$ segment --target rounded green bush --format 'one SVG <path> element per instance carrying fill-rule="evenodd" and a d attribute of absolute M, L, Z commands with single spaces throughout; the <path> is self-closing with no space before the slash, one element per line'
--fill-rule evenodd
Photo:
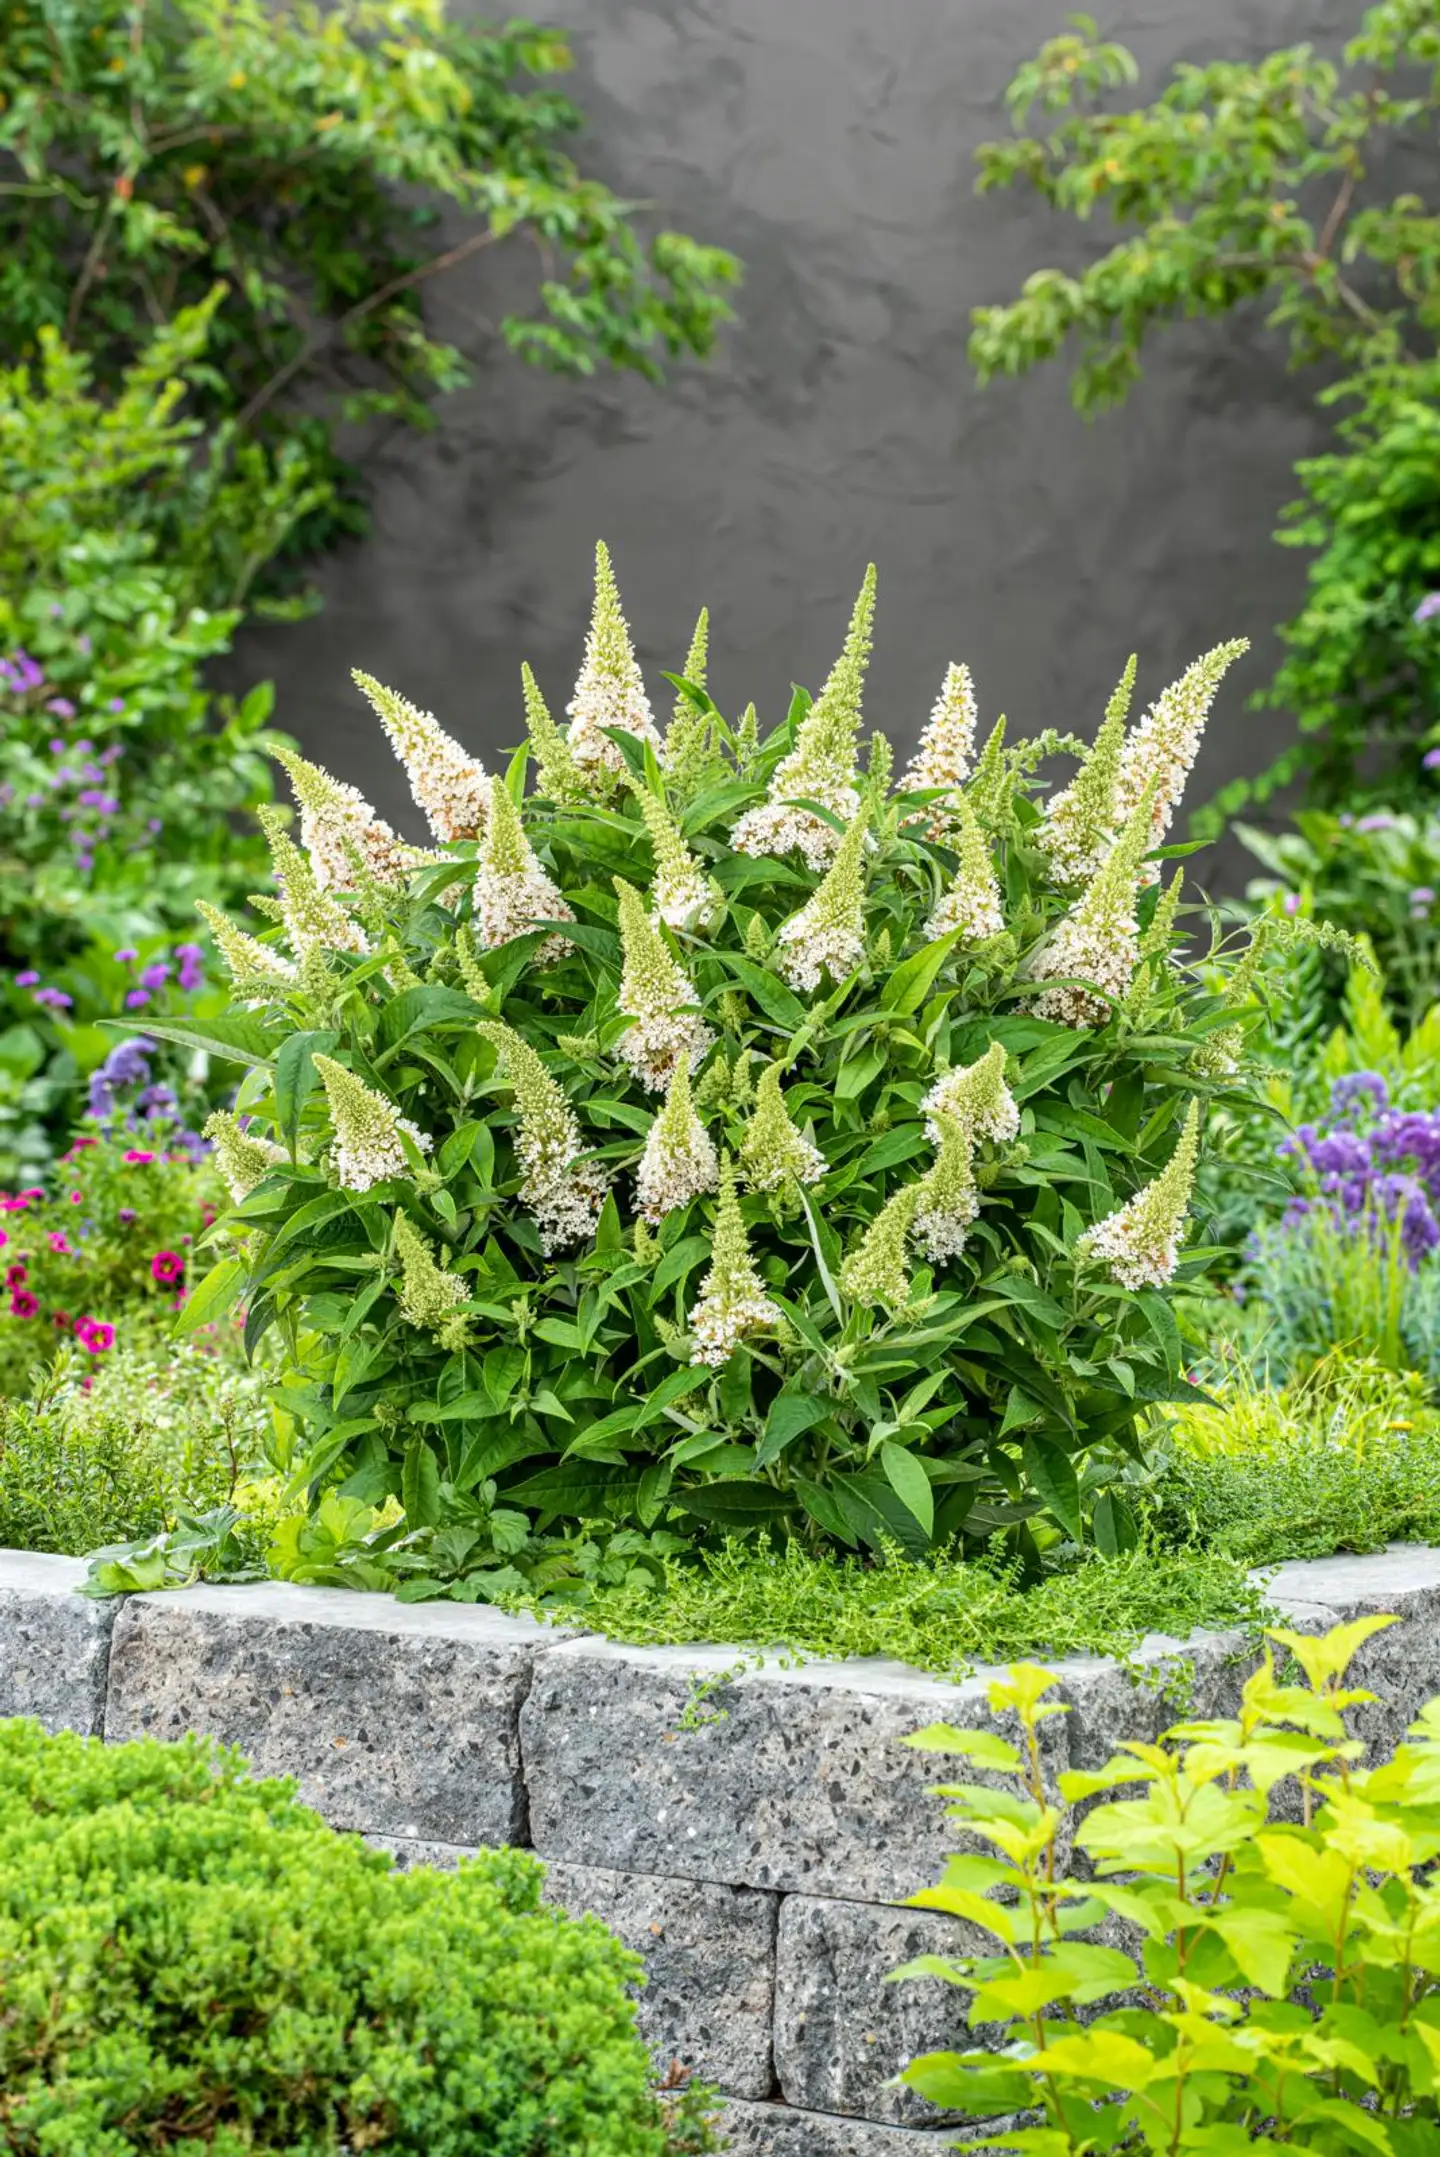
<path fill-rule="evenodd" d="M 388 1857 L 330 1829 L 281 1782 L 246 1779 L 244 1761 L 203 1741 L 106 1746 L 21 1722 L 0 1724 L 0 2142 L 9 2157 L 116 2157 L 202 2147 L 209 2157 L 357 2157 L 360 2152 L 447 2157 L 676 2157 L 626 1991 L 640 1966 L 594 1919 L 574 1920 L 539 1903 L 541 1865 L 522 1851 L 483 1852 L 452 1874 L 394 1872 Z"/>

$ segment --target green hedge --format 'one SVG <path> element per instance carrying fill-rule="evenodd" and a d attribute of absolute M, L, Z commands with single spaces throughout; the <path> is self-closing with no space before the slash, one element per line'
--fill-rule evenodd
<path fill-rule="evenodd" d="M 540 1907 L 540 1864 L 522 1851 L 483 1852 L 454 1875 L 393 1872 L 387 1857 L 329 1829 L 280 1782 L 246 1780 L 243 1761 L 198 1740 L 109 1747 L 21 1722 L 0 1725 L 0 2144 L 13 2157 L 111 2157 L 203 2147 L 210 2157 L 333 2157 L 365 2151 L 426 2157 L 672 2157 L 711 2146 L 703 2128 L 662 2115 L 626 1991 L 640 1966 L 599 1924 Z"/>

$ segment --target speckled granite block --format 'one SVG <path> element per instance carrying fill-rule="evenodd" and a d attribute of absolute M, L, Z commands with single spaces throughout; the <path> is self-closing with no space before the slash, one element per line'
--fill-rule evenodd
<path fill-rule="evenodd" d="M 566 1643 L 541 1659 L 520 1721 L 533 1840 L 542 1855 L 566 1862 L 864 1900 L 902 1896 L 937 1875 L 958 1834 L 926 1790 L 945 1775 L 944 1763 L 903 1746 L 903 1737 L 936 1720 L 992 1726 L 983 1673 L 956 1685 L 881 1661 L 751 1667 L 704 1695 L 698 1728 L 681 1727 L 698 1682 L 711 1685 L 740 1662 L 739 1650 L 630 1648 L 589 1637 Z M 1058 1718 L 1046 1727 L 1053 1765 L 1063 1764 L 1064 1727 Z"/>
<path fill-rule="evenodd" d="M 484 1608 L 439 1604 L 403 1605 L 388 1597 L 287 1587 L 198 1588 L 181 1595 L 140 1596 L 127 1603 L 116 1620 L 104 1734 L 111 1740 L 203 1732 L 241 1749 L 257 1774 L 295 1776 L 306 1800 L 338 1827 L 470 1845 L 525 1841 L 525 1811 L 516 1720 L 535 1662 L 555 1636 L 538 1625 Z"/>
<path fill-rule="evenodd" d="M 95 1600 L 75 1592 L 87 1569 L 81 1560 L 23 1552 L 0 1551 L 0 1717 L 35 1717 L 52 1733 L 66 1728 L 84 1735 L 99 1734 L 103 1725 L 109 1652 L 116 1607 L 113 1599 Z"/>
<path fill-rule="evenodd" d="M 987 2137 L 1008 2123 L 971 2123 L 938 2131 L 872 2123 L 842 2116 L 792 2108 L 786 2104 L 733 2102 L 723 2105 L 720 2129 L 729 2157 L 940 2157 L 959 2148 L 970 2157 L 990 2157 L 992 2146 Z"/>

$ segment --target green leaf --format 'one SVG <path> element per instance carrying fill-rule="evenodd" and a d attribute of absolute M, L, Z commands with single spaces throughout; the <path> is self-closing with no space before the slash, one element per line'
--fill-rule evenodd
<path fill-rule="evenodd" d="M 1083 1542 L 1083 1523 L 1078 1482 L 1074 1465 L 1068 1453 L 1051 1440 L 1028 1433 L 1022 1443 L 1022 1458 L 1027 1478 L 1037 1494 L 1076 1543 Z"/>
<path fill-rule="evenodd" d="M 1095 1505 L 1092 1523 L 1096 1548 L 1104 1555 L 1113 1556 L 1137 1547 L 1139 1538 L 1133 1514 L 1123 1498 L 1115 1491 L 1105 1490 Z"/>
<path fill-rule="evenodd" d="M 241 1014 L 193 1022 L 147 1021 L 145 1034 L 194 1049 L 202 1049 L 220 1061 L 267 1069 L 283 1036 L 264 1027 L 252 1016 Z M 100 1026 L 131 1036 L 135 1033 L 134 1021 L 101 1019 Z"/>
<path fill-rule="evenodd" d="M 808 1011 L 778 977 L 750 958 L 734 952 L 718 952 L 714 955 L 741 980 L 749 994 L 765 1015 L 788 1032 L 802 1026 Z"/>
<path fill-rule="evenodd" d="M 963 931 L 956 929 L 928 943 L 894 969 L 882 990 L 880 1002 L 883 1008 L 901 1015 L 913 1014 L 922 1005 L 947 957 L 960 938 Z"/>
<path fill-rule="evenodd" d="M 245 1286 L 246 1266 L 239 1257 L 230 1257 L 213 1267 L 186 1297 L 175 1319 L 173 1330 L 176 1335 L 187 1334 L 225 1314 L 238 1300 Z"/>
<path fill-rule="evenodd" d="M 272 1082 L 279 1128 L 293 1156 L 296 1146 L 301 1112 L 305 1102 L 318 1082 L 312 1060 L 314 1052 L 331 1053 L 339 1041 L 339 1035 L 331 1030 L 311 1030 L 292 1034 L 281 1043 L 275 1058 Z"/>
<path fill-rule="evenodd" d="M 796 1438 L 825 1420 L 832 1412 L 834 1404 L 827 1398 L 799 1392 L 782 1391 L 773 1401 L 766 1419 L 764 1433 L 756 1455 L 756 1467 L 765 1467 L 781 1456 Z"/>
<path fill-rule="evenodd" d="M 709 1237 L 697 1235 L 685 1238 L 664 1255 L 657 1266 L 653 1278 L 653 1287 L 656 1297 L 660 1296 L 673 1284 L 683 1279 L 700 1265 L 710 1261 L 711 1245 Z"/>
<path fill-rule="evenodd" d="M 439 1475 L 436 1458 L 425 1438 L 417 1436 L 408 1445 L 402 1462 L 401 1496 L 407 1527 L 413 1529 L 438 1525 L 441 1518 Z"/>
<path fill-rule="evenodd" d="M 934 1503 L 931 1485 L 923 1467 L 913 1453 L 891 1440 L 884 1440 L 879 1449 L 880 1464 L 891 1488 L 924 1530 L 928 1538 L 934 1532 Z"/>
<path fill-rule="evenodd" d="M 742 1528 L 781 1518 L 792 1510 L 794 1500 L 768 1483 L 744 1479 L 722 1480 L 691 1490 L 672 1490 L 671 1501 L 682 1510 L 718 1525 L 731 1525 Z"/>

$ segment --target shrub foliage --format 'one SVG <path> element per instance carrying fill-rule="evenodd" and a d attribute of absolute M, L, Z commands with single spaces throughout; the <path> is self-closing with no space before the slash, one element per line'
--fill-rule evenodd
<path fill-rule="evenodd" d="M 1124 1545 L 1133 1529 L 1112 1479 L 1146 1405 L 1184 1384 L 1166 1291 L 1179 1260 L 1203 1099 L 1233 1085 L 1249 1020 L 1248 965 L 1208 989 L 1185 962 L 1179 884 L 1153 865 L 1232 645 L 1202 659 L 1126 731 L 1130 669 L 1092 752 L 1055 737 L 1005 747 L 1003 721 L 976 754 L 969 675 L 952 666 L 912 763 L 896 786 L 883 736 L 856 768 L 873 573 L 825 688 L 760 738 L 753 709 L 731 727 L 705 693 L 703 623 L 661 741 L 601 549 L 594 621 L 565 732 L 526 673 L 529 738 L 504 775 L 487 775 L 430 717 L 363 677 L 439 842 L 429 857 L 400 843 L 350 788 L 294 758 L 301 845 L 269 814 L 281 898 L 266 936 L 219 927 L 237 1010 L 218 1028 L 150 1028 L 249 1060 L 238 1119 L 214 1127 L 238 1205 L 218 1229 L 237 1243 L 187 1306 L 202 1317 L 243 1293 L 253 1341 L 278 1328 L 290 1364 L 279 1402 L 296 1435 L 295 1474 L 374 1505 L 393 1493 L 468 1594 L 510 1583 L 540 1530 L 586 1520 L 733 1532 L 765 1527 L 854 1546 L 1032 1535 Z M 1034 769 L 1050 750 L 1082 755 L 1073 784 L 1042 806 Z"/>
<path fill-rule="evenodd" d="M 327 2157 L 370 2150 L 448 2157 L 482 2148 L 493 2157 L 677 2157 L 712 2146 L 687 2099 L 667 2125 L 625 1990 L 639 1965 L 601 1926 L 539 1905 L 540 1865 L 520 1851 L 482 1852 L 453 1875 L 392 1872 L 389 1858 L 333 1831 L 295 1800 L 290 1784 L 249 1780 L 242 1760 L 194 1740 L 109 1747 L 13 1722 L 0 1727 L 0 2134 L 17 2157 L 134 2157 L 200 2143 L 216 2157 L 301 2152 Z"/>

